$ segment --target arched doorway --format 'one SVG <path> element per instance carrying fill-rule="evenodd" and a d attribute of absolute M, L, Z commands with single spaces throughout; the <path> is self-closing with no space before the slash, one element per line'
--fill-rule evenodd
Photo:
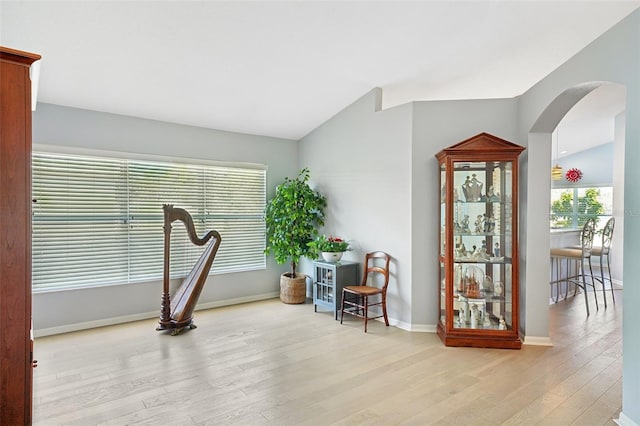
<path fill-rule="evenodd" d="M 552 134 L 569 111 L 588 95 L 600 87 L 617 84 L 599 81 L 580 84 L 566 90 L 556 97 L 542 112 L 532 127 L 528 136 L 527 180 L 523 184 L 527 187 L 526 223 L 521 233 L 522 237 L 521 246 L 526 247 L 522 255 L 526 265 L 522 279 L 525 285 L 521 295 L 521 306 L 525 307 L 522 313 L 526 344 L 552 345 L 548 334 L 549 326 L 548 312 L 549 306 L 549 288 L 548 284 L 550 272 L 549 254 L 550 234 L 539 230 L 549 228 L 548 208 L 550 204 L 551 182 Z M 616 245 L 622 248 L 623 210 L 623 191 L 624 171 L 621 165 L 616 172 L 620 186 L 614 211 L 619 237 Z M 623 164 L 624 153 L 619 153 Z M 617 259 L 621 262 L 621 252 Z M 531 200 L 536 200 L 533 206 Z"/>

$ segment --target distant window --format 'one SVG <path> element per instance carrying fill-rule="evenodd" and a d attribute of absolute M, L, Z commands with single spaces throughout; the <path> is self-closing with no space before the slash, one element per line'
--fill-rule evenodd
<path fill-rule="evenodd" d="M 222 242 L 212 269 L 213 273 L 265 269 L 265 227 L 263 218 L 266 196 L 266 171 L 264 167 L 248 168 L 162 162 L 34 152 L 32 158 L 33 196 L 37 201 L 33 207 L 33 291 L 115 284 L 161 279 L 163 272 L 163 204 L 173 204 L 188 211 L 192 215 L 199 237 L 208 229 L 216 229 L 222 235 Z M 174 222 L 172 236 L 172 276 L 182 276 L 190 271 L 203 249 L 190 242 L 181 222 Z"/>
<path fill-rule="evenodd" d="M 553 229 L 579 229 L 583 226 L 587 219 L 591 217 L 595 218 L 597 222 L 597 226 L 603 226 L 607 219 L 612 216 L 613 206 L 613 187 L 596 187 L 592 188 L 551 189 L 550 227 Z"/>

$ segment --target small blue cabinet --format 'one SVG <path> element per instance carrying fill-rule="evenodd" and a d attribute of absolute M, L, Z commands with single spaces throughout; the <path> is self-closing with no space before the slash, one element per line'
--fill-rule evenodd
<path fill-rule="evenodd" d="M 351 285 L 359 285 L 358 276 L 359 263 L 350 261 L 342 261 L 334 263 L 318 260 L 313 263 L 313 297 L 314 311 L 317 312 L 319 307 L 331 310 L 334 314 L 334 319 L 338 320 L 338 313 L 340 306 L 343 287 Z"/>

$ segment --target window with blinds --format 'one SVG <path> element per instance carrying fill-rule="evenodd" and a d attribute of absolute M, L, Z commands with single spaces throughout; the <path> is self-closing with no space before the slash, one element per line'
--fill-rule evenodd
<path fill-rule="evenodd" d="M 188 164 L 34 152 L 32 157 L 33 197 L 37 201 L 33 206 L 33 291 L 117 284 L 163 279 L 163 204 L 171 204 L 186 210 L 192 215 L 199 237 L 212 228 L 222 235 L 222 242 L 212 269 L 213 273 L 245 271 L 265 268 L 265 226 L 263 218 L 266 196 L 266 170 L 262 168 L 249 168 Z M 171 238 L 171 277 L 185 276 L 191 269 L 204 249 L 191 243 L 181 222 L 173 222 Z"/>

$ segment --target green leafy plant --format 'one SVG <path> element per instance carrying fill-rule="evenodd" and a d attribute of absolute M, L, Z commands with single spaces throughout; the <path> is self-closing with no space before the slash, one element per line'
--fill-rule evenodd
<path fill-rule="evenodd" d="M 346 241 L 339 237 L 331 236 L 327 237 L 324 235 L 320 235 L 313 241 L 308 244 L 319 252 L 343 252 L 349 250 L 349 242 Z"/>
<path fill-rule="evenodd" d="M 576 202 L 574 199 L 573 191 L 569 190 L 562 193 L 559 199 L 552 202 L 551 209 L 551 219 L 555 227 L 564 228 L 572 227 L 574 218 L 577 218 L 576 228 L 581 228 L 589 218 L 594 218 L 598 222 L 599 216 L 605 212 L 603 204 L 599 201 L 600 191 L 596 188 L 590 188 L 585 190 L 584 196 L 577 196 Z"/>
<path fill-rule="evenodd" d="M 310 187 L 308 183 L 310 172 L 305 168 L 300 171 L 295 179 L 285 178 L 284 182 L 277 186 L 275 196 L 267 202 L 264 218 L 265 217 L 267 242 L 265 250 L 265 254 L 273 253 L 276 261 L 280 264 L 290 261 L 292 278 L 296 276 L 296 268 L 301 257 L 315 258 L 318 254 L 313 247 L 309 246 L 309 242 L 314 241 L 318 234 L 317 228 L 324 225 L 324 209 L 326 205 L 326 200 L 324 196 Z"/>

